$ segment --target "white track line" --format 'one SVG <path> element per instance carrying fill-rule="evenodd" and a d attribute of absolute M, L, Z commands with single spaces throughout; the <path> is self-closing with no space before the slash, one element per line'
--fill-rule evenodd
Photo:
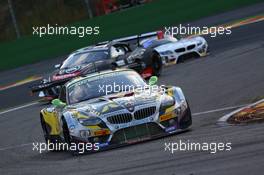
<path fill-rule="evenodd" d="M 31 103 L 30 103 L 20 106 L 8 109 L 4 111 L 0 112 L 0 115 L 15 111 L 21 109 L 26 108 L 37 104 L 40 103 L 36 101 Z"/>
<path fill-rule="evenodd" d="M 201 112 L 194 113 L 191 115 L 195 116 L 205 114 L 217 112 L 223 111 L 230 110 L 243 107 L 248 105 L 250 104 L 242 104 L 244 105 L 240 105 L 228 107 L 220 108 L 212 110 L 205 111 Z"/>

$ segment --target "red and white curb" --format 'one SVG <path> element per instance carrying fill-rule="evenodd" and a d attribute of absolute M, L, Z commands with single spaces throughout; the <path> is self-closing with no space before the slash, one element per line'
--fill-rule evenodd
<path fill-rule="evenodd" d="M 248 108 L 256 105 L 260 103 L 264 102 L 264 99 L 263 99 L 261 100 L 260 100 L 254 103 L 247 105 L 236 110 L 232 112 L 225 115 L 218 120 L 217 123 L 221 124 L 226 123 L 227 123 L 227 120 L 235 114 L 245 109 L 246 108 Z"/>

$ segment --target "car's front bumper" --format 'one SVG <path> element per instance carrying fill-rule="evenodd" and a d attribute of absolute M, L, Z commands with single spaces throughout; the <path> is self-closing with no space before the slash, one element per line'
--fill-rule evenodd
<path fill-rule="evenodd" d="M 191 113 L 188 108 L 183 112 L 181 117 L 169 118 L 160 122 L 154 122 L 156 121 L 142 123 L 137 125 L 130 126 L 116 130 L 115 132 L 97 136 L 90 137 L 87 139 L 85 139 L 77 137 L 72 137 L 74 142 L 79 143 L 77 142 L 82 142 L 97 143 L 99 147 L 98 151 L 126 145 L 140 142 L 162 137 L 180 132 L 184 131 L 190 127 L 192 123 Z M 90 151 L 88 152 L 92 152 L 94 151 Z"/>

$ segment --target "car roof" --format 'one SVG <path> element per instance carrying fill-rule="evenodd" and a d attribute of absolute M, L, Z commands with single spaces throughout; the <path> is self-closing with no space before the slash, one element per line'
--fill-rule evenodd
<path fill-rule="evenodd" d="M 92 46 L 85 47 L 77 50 L 73 52 L 73 54 L 86 52 L 91 51 L 105 51 L 109 49 L 107 48 L 109 48 L 107 44 L 106 45 Z"/>
<path fill-rule="evenodd" d="M 88 74 L 84 76 L 80 76 L 72 79 L 65 84 L 65 87 L 67 87 L 75 83 L 85 79 L 97 76 L 100 76 L 106 74 L 117 72 L 127 72 L 131 71 L 136 72 L 133 70 L 125 68 L 120 68 L 122 69 L 110 70 L 106 70 L 102 71 L 89 74 Z"/>

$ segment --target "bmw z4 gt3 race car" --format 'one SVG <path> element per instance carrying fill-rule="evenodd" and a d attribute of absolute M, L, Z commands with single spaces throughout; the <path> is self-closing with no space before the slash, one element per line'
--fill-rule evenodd
<path fill-rule="evenodd" d="M 127 69 L 121 69 L 123 70 L 106 71 L 95 73 L 82 77 L 76 78 L 68 82 L 62 87 L 59 98 L 52 101 L 52 105 L 41 110 L 40 119 L 45 139 L 47 143 L 55 143 L 60 142 L 69 144 L 88 143 L 95 144 L 100 150 L 138 142 L 164 136 L 188 129 L 192 123 L 191 111 L 186 99 L 182 91 L 179 87 L 171 86 L 156 86 L 157 77 L 151 77 L 148 85 L 137 72 Z"/>
<path fill-rule="evenodd" d="M 169 35 L 164 35 L 159 38 L 155 37 L 148 38 L 144 40 L 142 40 L 140 44 L 142 49 L 148 48 L 151 47 L 156 55 L 156 57 L 160 57 L 164 65 L 174 64 L 182 62 L 186 59 L 189 58 L 201 57 L 205 56 L 209 53 L 208 44 L 206 40 L 203 37 L 199 36 L 184 38 L 183 38 L 179 40 Z"/>

